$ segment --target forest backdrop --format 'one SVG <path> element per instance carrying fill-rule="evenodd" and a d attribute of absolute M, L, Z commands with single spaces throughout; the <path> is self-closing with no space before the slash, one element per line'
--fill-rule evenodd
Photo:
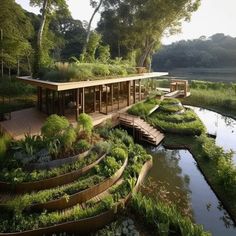
<path fill-rule="evenodd" d="M 118 58 L 127 61 L 132 65 L 149 67 L 153 53 L 160 47 L 160 42 L 164 33 L 170 35 L 180 31 L 182 22 L 190 20 L 191 14 L 198 9 L 201 0 L 181 0 L 177 1 L 167 0 L 149 0 L 145 1 L 139 0 L 90 0 L 90 3 L 94 9 L 94 13 L 89 22 L 83 22 L 73 19 L 69 10 L 66 0 L 29 0 L 31 6 L 36 6 L 41 8 L 39 15 L 25 11 L 20 5 L 16 4 L 14 0 L 1 0 L 0 5 L 0 28 L 1 32 L 0 49 L 1 73 L 27 74 L 34 72 L 38 73 L 40 69 L 52 67 L 55 62 L 76 60 L 80 62 L 92 63 L 98 60 L 104 63 L 110 63 L 110 59 L 113 60 Z M 101 17 L 96 30 L 91 30 L 91 23 L 94 15 L 100 11 Z"/>

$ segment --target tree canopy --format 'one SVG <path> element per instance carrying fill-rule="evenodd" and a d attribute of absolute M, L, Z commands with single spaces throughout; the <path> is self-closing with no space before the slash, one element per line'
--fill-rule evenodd
<path fill-rule="evenodd" d="M 160 51 L 155 53 L 153 57 L 153 70 L 187 67 L 231 67 L 235 66 L 236 62 L 236 38 L 235 38 L 218 33 L 208 38 L 203 36 L 198 39 L 185 41 L 183 40 L 163 47 Z"/>
<path fill-rule="evenodd" d="M 182 20 L 189 20 L 192 12 L 197 11 L 201 0 L 181 0 L 177 1 L 167 0 L 149 0 L 145 1 L 139 0 L 106 0 L 105 7 L 101 15 L 101 19 L 98 25 L 98 30 L 103 36 L 104 42 L 110 45 L 112 50 L 117 52 L 112 55 L 127 57 L 130 53 L 135 51 L 137 55 L 137 64 L 140 66 L 148 66 L 148 60 L 152 54 L 158 47 L 160 45 L 160 41 L 164 33 L 172 34 L 180 30 Z"/>

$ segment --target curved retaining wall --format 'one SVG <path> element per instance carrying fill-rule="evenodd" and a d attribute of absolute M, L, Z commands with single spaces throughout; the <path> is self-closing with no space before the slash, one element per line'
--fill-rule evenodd
<path fill-rule="evenodd" d="M 54 225 L 52 226 L 41 228 L 34 230 L 25 231 L 21 232 L 9 233 L 0 233 L 0 236 L 42 236 L 43 234 L 48 235 L 50 235 L 54 233 L 63 232 L 73 233 L 74 232 L 79 233 L 83 233 L 83 234 L 96 231 L 101 228 L 105 225 L 108 224 L 113 221 L 117 213 L 117 208 L 122 207 L 129 199 L 131 195 L 131 193 L 130 192 L 126 198 L 121 200 L 111 209 L 105 212 L 95 216 L 75 221 L 72 221 Z M 138 179 L 134 188 L 134 192 L 136 192 L 144 179 L 147 173 L 150 169 L 152 166 L 152 160 L 151 160 L 147 162 L 146 162 L 142 168 L 139 175 Z"/>
<path fill-rule="evenodd" d="M 38 181 L 31 182 L 17 183 L 16 185 L 9 183 L 0 181 L 0 192 L 6 192 L 23 193 L 41 190 L 47 189 L 59 186 L 70 183 L 76 180 L 77 180 L 77 178 L 86 173 L 101 161 L 106 155 L 105 153 L 103 156 L 102 156 L 94 162 L 89 165 L 77 170 L 58 176 L 51 178 Z"/>
<path fill-rule="evenodd" d="M 48 170 L 54 168 L 59 167 L 65 164 L 71 164 L 77 161 L 78 160 L 83 158 L 88 155 L 91 150 L 89 150 L 87 151 L 82 153 L 74 156 L 72 157 L 65 158 L 51 161 L 49 162 L 40 163 L 36 163 L 30 164 L 25 167 L 25 169 L 29 171 L 38 170 Z"/>
<path fill-rule="evenodd" d="M 45 209 L 51 211 L 57 210 L 61 210 L 66 208 L 71 207 L 79 203 L 85 202 L 90 199 L 103 192 L 113 185 L 120 178 L 124 171 L 128 162 L 127 158 L 124 163 L 120 169 L 112 176 L 108 178 L 102 182 L 95 185 L 89 188 L 69 196 L 69 199 L 63 198 L 61 198 L 44 203 L 39 204 L 35 204 L 30 207 L 30 210 L 35 211 L 41 211 Z"/>

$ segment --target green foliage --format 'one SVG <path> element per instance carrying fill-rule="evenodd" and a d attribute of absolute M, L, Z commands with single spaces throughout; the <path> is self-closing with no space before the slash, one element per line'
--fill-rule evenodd
<path fill-rule="evenodd" d="M 212 82 L 194 81 L 191 85 L 191 96 L 183 100 L 183 103 L 186 104 L 195 106 L 199 106 L 207 108 L 214 109 L 227 114 L 232 115 L 236 115 L 236 101 L 235 84 L 227 83 Z"/>
<path fill-rule="evenodd" d="M 54 114 L 54 115 L 49 116 L 46 121 L 43 125 L 41 129 L 42 135 L 43 135 L 48 138 L 51 138 L 60 137 L 69 126 L 69 122 L 65 117 L 61 117 L 57 115 Z"/>
<path fill-rule="evenodd" d="M 78 127 L 81 128 L 82 126 L 82 130 L 89 134 L 91 134 L 91 133 L 93 129 L 93 122 L 91 117 L 85 113 L 83 113 L 79 115 L 78 120 Z"/>
<path fill-rule="evenodd" d="M 98 61 L 102 62 L 103 63 L 108 63 L 108 62 L 110 58 L 110 47 L 108 45 L 104 46 L 100 45 L 98 48 Z"/>
<path fill-rule="evenodd" d="M 0 134 L 0 160 L 1 162 L 5 160 L 2 159 L 5 158 L 7 151 L 8 150 L 11 139 L 7 134 Z"/>
<path fill-rule="evenodd" d="M 62 144 L 65 150 L 68 151 L 72 149 L 73 144 L 76 140 L 77 136 L 75 129 L 71 126 L 67 128 L 64 133 L 62 137 Z"/>
<path fill-rule="evenodd" d="M 17 4 L 12 0 L 1 0 L 0 5 L 1 12 L 0 17 L 0 28 L 3 33 L 3 40 L 0 40 L 0 47 L 3 51 L 0 55 L 0 60 L 3 60 L 4 64 L 4 67 L 11 68 L 17 70 L 17 62 L 19 59 L 23 60 L 30 59 L 33 52 L 32 47 L 30 44 L 30 40 L 32 40 L 32 36 L 34 32 L 29 17 L 27 17 L 24 10 Z M 20 62 L 20 67 L 24 72 L 28 71 L 27 65 L 25 68 Z"/>
<path fill-rule="evenodd" d="M 148 99 L 144 102 L 138 103 L 134 105 L 130 108 L 128 109 L 128 113 L 132 115 L 139 116 L 143 118 L 146 118 L 149 114 L 150 111 L 158 104 L 159 104 L 159 100 L 158 100 L 154 98 L 152 99 Z"/>
<path fill-rule="evenodd" d="M 233 67 L 236 63 L 236 54 L 234 50 L 236 43 L 235 38 L 221 34 L 215 34 L 208 38 L 204 36 L 197 39 L 191 40 L 182 40 L 166 46 L 163 46 L 161 50 L 153 56 L 153 68 L 155 71 L 159 69 L 184 68 L 196 68 L 203 67 L 201 68 L 224 67 Z"/>
<path fill-rule="evenodd" d="M 120 160 L 120 161 L 124 162 L 125 160 L 128 156 L 127 152 L 125 152 L 127 151 L 119 147 L 116 147 L 112 149 L 110 155 L 111 153 L 111 157 L 112 155 L 116 160 Z"/>
<path fill-rule="evenodd" d="M 104 43 L 110 45 L 112 57 L 132 58 L 135 54 L 136 63 L 138 62 L 139 66 L 148 66 L 151 54 L 160 46 L 160 41 L 163 34 L 166 30 L 171 34 L 178 32 L 180 28 L 182 20 L 188 20 L 192 12 L 196 11 L 199 5 L 200 1 L 198 0 L 195 1 L 187 0 L 176 3 L 176 1 L 159 1 L 153 0 L 142 2 L 141 6 L 139 1 L 135 1 L 125 0 L 118 4 L 116 1 L 109 0 L 107 5 L 101 13 L 101 19 L 96 30 L 102 34 Z"/>
<path fill-rule="evenodd" d="M 90 146 L 91 146 L 86 140 L 82 139 L 83 140 L 80 140 L 76 143 L 74 144 L 74 148 L 77 153 L 85 152 L 85 151 L 89 150 Z"/>
<path fill-rule="evenodd" d="M 180 235 L 185 236 L 185 235 L 194 236 L 208 236 L 212 234 L 204 231 L 202 226 L 192 223 L 190 219 L 182 216 L 176 209 L 175 207 L 163 203 L 159 201 L 155 202 L 151 199 L 141 195 L 140 193 L 133 195 L 130 206 L 133 212 L 140 215 L 144 220 L 145 223 L 153 228 L 158 235 L 167 235 L 171 232 L 176 235 Z"/>
<path fill-rule="evenodd" d="M 108 65 L 104 64 L 100 64 L 96 63 L 96 65 L 95 63 L 92 69 L 92 72 L 94 76 L 108 76 L 110 74 L 109 67 Z"/>
<path fill-rule="evenodd" d="M 4 168 L 0 174 L 0 180 L 5 181 L 12 183 L 28 182 L 41 180 L 50 178 L 65 174 L 82 168 L 87 165 L 92 163 L 98 159 L 99 158 L 98 154 L 94 153 L 95 152 L 90 152 L 86 157 L 71 164 L 66 164 L 60 167 L 49 169 L 51 170 L 35 170 L 31 172 L 27 172 L 20 168 L 8 170 L 9 169 Z"/>

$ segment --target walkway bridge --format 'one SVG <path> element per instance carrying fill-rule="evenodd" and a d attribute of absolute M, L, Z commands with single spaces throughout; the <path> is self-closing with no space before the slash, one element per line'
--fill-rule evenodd
<path fill-rule="evenodd" d="M 140 140 L 142 140 L 150 143 L 151 144 L 156 146 L 160 144 L 164 138 L 164 134 L 152 126 L 142 119 L 138 117 L 124 113 L 119 113 L 119 116 L 120 124 L 126 127 L 131 128 L 135 131 L 138 132 Z"/>

